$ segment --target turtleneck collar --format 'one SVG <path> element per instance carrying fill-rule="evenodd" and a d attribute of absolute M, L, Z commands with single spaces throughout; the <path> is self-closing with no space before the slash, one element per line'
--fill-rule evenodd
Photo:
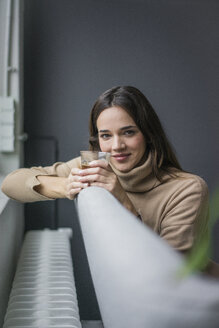
<path fill-rule="evenodd" d="M 152 172 L 151 159 L 151 155 L 150 152 L 146 160 L 143 164 L 139 166 L 134 168 L 128 172 L 122 172 L 118 170 L 111 164 L 111 166 L 113 170 L 117 176 L 124 190 L 128 192 L 145 192 L 150 190 L 162 183 L 154 176 Z"/>

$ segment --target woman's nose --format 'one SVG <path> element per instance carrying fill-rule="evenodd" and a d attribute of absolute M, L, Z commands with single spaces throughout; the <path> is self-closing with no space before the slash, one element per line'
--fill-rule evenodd
<path fill-rule="evenodd" d="M 122 150 L 123 148 L 124 150 L 126 146 L 123 140 L 121 139 L 123 138 L 118 137 L 114 137 L 113 139 L 112 150 L 117 151 L 121 149 Z"/>

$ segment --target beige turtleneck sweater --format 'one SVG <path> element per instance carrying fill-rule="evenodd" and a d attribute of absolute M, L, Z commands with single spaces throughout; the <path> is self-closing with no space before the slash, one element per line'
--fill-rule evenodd
<path fill-rule="evenodd" d="M 156 232 L 172 246 L 177 250 L 182 251 L 188 251 L 193 244 L 194 240 L 198 233 L 204 233 L 207 231 L 208 213 L 208 189 L 204 180 L 197 176 L 192 174 L 177 171 L 177 178 L 166 175 L 163 176 L 162 183 L 155 178 L 151 172 L 150 159 L 150 155 L 144 164 L 131 170 L 129 173 L 122 173 L 112 167 L 125 191 L 145 224 L 152 228 Z M 51 166 L 45 167 L 33 167 L 29 169 L 22 168 L 10 173 L 5 179 L 2 185 L 2 191 L 11 198 L 23 202 L 30 202 L 48 200 L 52 200 L 34 191 L 34 187 L 40 184 L 37 178 L 38 175 L 47 175 L 67 177 L 74 166 L 80 168 L 80 159 L 79 157 L 64 163 L 58 162 Z"/>

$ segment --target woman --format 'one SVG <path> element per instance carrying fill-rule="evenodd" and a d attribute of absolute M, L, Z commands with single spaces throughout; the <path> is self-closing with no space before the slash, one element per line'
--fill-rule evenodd
<path fill-rule="evenodd" d="M 7 176 L 2 186 L 3 192 L 12 198 L 24 202 L 28 202 L 61 198 L 73 199 L 84 188 L 91 186 L 97 186 L 105 188 L 110 192 L 129 210 L 149 226 L 178 251 L 189 252 L 195 240 L 207 232 L 208 212 L 208 192 L 206 184 L 200 177 L 183 171 L 180 166 L 158 118 L 151 105 L 146 98 L 138 89 L 128 86 L 123 87 L 115 87 L 103 93 L 95 103 L 90 116 L 90 149 L 111 152 L 110 166 L 103 161 L 93 161 L 89 168 L 81 170 L 79 157 L 65 163 L 56 163 L 52 166 L 46 167 L 35 167 L 28 169 L 18 169 Z"/>

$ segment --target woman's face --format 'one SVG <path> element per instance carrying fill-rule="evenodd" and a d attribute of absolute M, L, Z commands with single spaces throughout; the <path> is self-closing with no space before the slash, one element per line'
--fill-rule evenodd
<path fill-rule="evenodd" d="M 135 167 L 140 165 L 143 159 L 146 149 L 146 143 L 143 135 L 132 118 L 125 110 L 120 107 L 111 107 L 104 110 L 99 116 L 97 120 L 98 135 L 99 143 L 101 151 L 111 153 L 111 162 L 113 166 L 117 169 L 122 172 L 127 172 Z"/>

